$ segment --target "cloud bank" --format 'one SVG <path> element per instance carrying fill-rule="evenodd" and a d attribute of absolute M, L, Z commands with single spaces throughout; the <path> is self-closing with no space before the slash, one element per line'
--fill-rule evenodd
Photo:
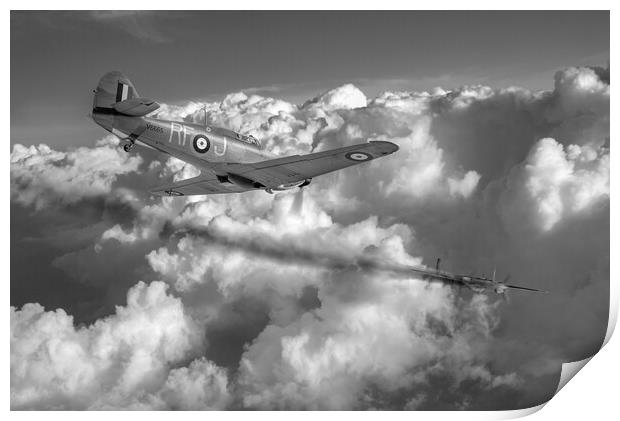
<path fill-rule="evenodd" d="M 11 391 L 12 406 L 17 409 L 71 408 L 78 409 L 104 409 L 138 407 L 144 404 L 141 400 L 170 401 L 170 406 L 190 408 L 196 406 L 194 394 L 200 394 L 192 384 L 195 376 L 214 383 L 202 403 L 207 408 L 209 398 L 216 405 L 225 398 L 219 395 L 226 395 L 226 374 L 198 359 L 187 368 L 170 370 L 170 366 L 185 361 L 201 348 L 202 338 L 198 326 L 186 313 L 180 300 L 166 293 L 167 286 L 161 282 L 153 282 L 148 285 L 140 282 L 128 291 L 127 306 L 116 308 L 116 314 L 100 320 L 88 327 L 75 327 L 72 318 L 61 309 L 47 313 L 39 304 L 27 304 L 20 310 L 11 309 L 11 354 L 13 387 Z M 178 385 L 177 394 L 188 388 L 190 393 L 186 401 L 167 389 Z M 154 396 L 141 397 L 147 391 L 152 391 Z"/>
<path fill-rule="evenodd" d="M 555 389 L 560 363 L 592 355 L 599 347 L 606 329 L 609 275 L 609 78 L 600 69 L 570 68 L 556 73 L 554 91 L 534 93 L 519 87 L 500 89 L 478 85 L 424 92 L 386 92 L 371 100 L 353 84 L 343 85 L 296 106 L 279 99 L 236 93 L 206 106 L 208 122 L 255 135 L 267 147 L 281 154 L 306 153 L 372 140 L 388 140 L 400 146 L 398 154 L 318 178 L 302 192 L 286 192 L 272 196 L 259 191 L 240 195 L 161 199 L 148 196 L 147 188 L 171 178 L 182 179 L 198 173 L 191 165 L 141 149 L 136 156 L 123 153 L 110 136 L 93 146 L 60 153 L 45 145 L 27 148 L 16 144 L 11 155 L 11 203 L 31 212 L 28 221 L 34 228 L 51 219 L 72 232 L 70 241 L 59 241 L 60 232 L 39 232 L 15 239 L 17 253 L 34 236 L 51 257 L 48 264 L 74 285 L 103 293 L 83 306 L 78 324 L 66 311 L 23 301 L 11 308 L 11 404 L 14 409 L 114 409 L 517 409 L 547 401 Z M 514 293 L 510 302 L 444 286 L 426 284 L 414 274 L 390 269 L 399 265 L 432 264 L 439 255 L 454 272 L 491 271 L 495 265 L 502 277 L 510 273 L 514 282 L 552 291 L 547 297 Z M 203 104 L 189 103 L 183 106 L 161 106 L 158 117 L 203 122 Z M 76 212 L 81 215 L 79 227 L 66 221 Z M 29 232 L 19 225 L 11 230 Z"/>

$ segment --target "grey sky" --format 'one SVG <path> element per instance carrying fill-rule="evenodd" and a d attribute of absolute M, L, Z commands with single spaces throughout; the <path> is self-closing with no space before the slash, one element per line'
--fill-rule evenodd
<path fill-rule="evenodd" d="M 403 90 L 428 89 L 438 85 L 449 88 L 463 84 L 480 83 L 496 87 L 518 85 L 534 89 L 551 89 L 553 81 L 550 76 L 555 69 L 578 64 L 605 65 L 609 56 L 609 12 L 603 12 L 288 12 L 185 12 L 15 12 L 11 12 L 11 143 L 46 143 L 60 146 L 88 144 L 104 133 L 88 119 L 92 91 L 100 75 L 109 70 L 121 70 L 130 77 L 141 94 L 166 103 L 182 102 L 191 99 L 219 100 L 227 93 L 244 90 L 286 99 L 297 103 L 346 82 L 353 82 L 371 97 L 385 90 Z"/>

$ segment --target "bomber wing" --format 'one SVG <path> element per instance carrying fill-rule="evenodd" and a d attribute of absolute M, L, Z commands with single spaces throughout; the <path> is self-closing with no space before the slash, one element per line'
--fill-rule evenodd
<path fill-rule="evenodd" d="M 501 287 L 508 289 L 512 289 L 528 291 L 532 292 L 545 293 L 545 294 L 549 293 L 549 291 L 532 288 L 514 285 L 506 284 L 501 284 L 500 283 Z"/>
<path fill-rule="evenodd" d="M 477 288 L 493 290 L 499 294 L 503 294 L 506 290 L 511 289 L 521 290 L 540 293 L 548 293 L 548 291 L 527 287 L 509 284 L 505 283 L 509 277 L 509 276 L 502 282 L 496 281 L 493 279 L 489 279 L 482 277 L 457 275 L 436 270 L 418 267 L 408 266 L 407 269 L 411 271 L 422 275 L 423 279 L 432 282 L 438 282 L 446 284 L 454 284 Z"/>

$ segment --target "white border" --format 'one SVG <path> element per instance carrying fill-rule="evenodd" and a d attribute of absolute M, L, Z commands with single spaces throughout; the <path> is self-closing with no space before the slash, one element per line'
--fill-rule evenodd
<path fill-rule="evenodd" d="M 597 419 L 599 413 L 607 418 L 617 412 L 617 385 L 618 363 L 615 356 L 620 354 L 619 339 L 610 337 L 616 322 L 618 309 L 618 264 L 611 259 L 611 287 L 610 320 L 606 340 L 607 345 L 588 363 L 586 368 L 540 411 L 535 414 L 532 419 Z M 215 9 L 374 9 L 465 10 L 464 5 L 472 9 L 498 9 L 502 10 L 523 9 L 543 10 L 550 9 L 578 9 L 586 5 L 593 9 L 611 10 L 611 46 L 617 46 L 617 32 L 614 28 L 618 22 L 613 2 L 592 0 L 585 4 L 581 1 L 541 1 L 523 0 L 514 4 L 474 0 L 466 2 L 445 1 L 440 4 L 433 2 L 412 2 L 389 0 L 371 2 L 320 0 L 291 2 L 280 0 L 266 0 L 258 2 L 238 0 L 213 3 L 195 0 L 186 0 L 182 5 L 188 9 L 200 9 L 206 6 Z M 409 420 L 413 417 L 420 419 L 504 419 L 518 417 L 536 411 L 539 407 L 528 410 L 497 412 L 323 412 L 221 412 L 206 414 L 199 412 L 185 412 L 174 416 L 201 419 L 207 416 L 227 420 L 248 417 L 263 419 L 305 419 L 314 421 L 317 416 L 338 419 L 353 417 L 357 419 L 383 418 L 387 416 Z M 173 5 L 162 1 L 131 1 L 109 0 L 104 3 L 95 5 L 108 9 L 128 10 L 133 9 L 160 10 L 168 9 Z M 8 341 L 10 328 L 7 308 L 10 304 L 9 283 L 10 276 L 9 267 L 10 239 L 5 233 L 1 253 L 2 265 L 5 269 L 4 285 L 6 305 L 3 338 Z M 9 416 L 16 419 L 29 419 L 35 416 L 63 420 L 85 416 L 80 412 L 11 412 Z M 2 351 L 3 359 L 2 372 L 4 380 L 2 394 L 5 410 L 9 410 L 10 396 L 9 345 L 6 341 Z M 611 215 L 617 215 L 617 159 L 611 154 Z M 50 9 L 50 4 L 42 1 L 19 2 L 9 0 L 8 4 L 11 9 Z M 618 256 L 618 228 L 617 219 L 611 218 L 611 256 Z M 10 194 L 5 194 L 1 211 L 7 234 L 10 229 Z M 9 57 L 10 39 L 9 10 L 6 10 L 3 43 L 4 57 Z M 5 99 L 1 105 L 6 128 L 10 126 L 10 93 L 10 85 L 5 90 Z M 102 412 L 89 412 L 87 416 L 96 419 L 112 416 L 128 419 L 137 415 L 129 412 L 117 412 L 113 415 Z M 54 8 L 65 9 L 82 9 L 86 3 L 75 1 L 54 2 Z M 156 419 L 169 418 L 170 414 L 166 412 L 149 412 L 147 416 Z M 2 70 L 5 87 L 10 79 L 10 66 L 4 65 Z M 4 158 L 5 182 L 10 190 L 8 159 Z M 610 66 L 616 69 L 617 61 L 610 47 Z M 611 137 L 615 137 L 615 120 L 611 119 Z M 611 104 L 612 116 L 615 100 L 612 96 Z"/>

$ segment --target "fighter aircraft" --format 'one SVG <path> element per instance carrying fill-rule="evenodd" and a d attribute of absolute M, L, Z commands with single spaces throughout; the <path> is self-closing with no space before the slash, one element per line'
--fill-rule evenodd
<path fill-rule="evenodd" d="M 441 259 L 437 259 L 436 265 L 434 269 L 423 267 L 409 267 L 409 270 L 421 274 L 423 280 L 434 282 L 440 282 L 445 284 L 454 285 L 461 287 L 466 287 L 476 293 L 481 293 L 489 291 L 493 291 L 507 299 L 507 291 L 511 289 L 542 293 L 549 293 L 547 291 L 526 287 L 508 284 L 506 282 L 510 279 L 510 274 L 502 281 L 495 280 L 496 272 L 494 269 L 492 278 L 481 276 L 455 274 L 445 271 L 440 270 L 440 263 Z"/>
<path fill-rule="evenodd" d="M 254 190 L 270 192 L 306 187 L 314 177 L 385 156 L 398 151 L 398 146 L 388 141 L 376 141 L 303 155 L 295 155 L 280 157 L 265 150 L 257 138 L 207 124 L 205 111 L 205 124 L 200 124 L 162 120 L 147 116 L 160 107 L 157 102 L 140 96 L 129 79 L 120 72 L 114 71 L 106 74 L 101 78 L 95 90 L 92 117 L 95 122 L 124 141 L 124 151 L 130 152 L 136 142 L 173 156 L 197 167 L 201 172 L 199 176 L 154 188 L 150 193 L 163 196 L 173 196 L 236 193 Z"/>

